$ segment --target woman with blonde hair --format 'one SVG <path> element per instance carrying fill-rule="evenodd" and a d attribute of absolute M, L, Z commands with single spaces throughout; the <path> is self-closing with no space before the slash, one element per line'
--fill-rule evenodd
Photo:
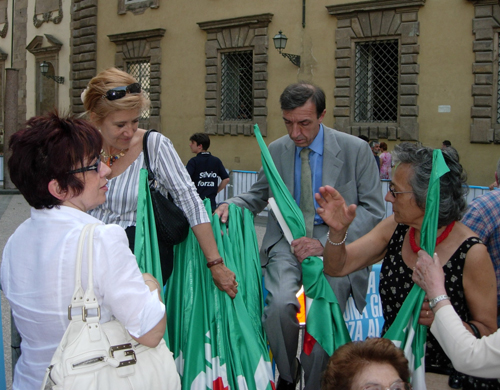
<path fill-rule="evenodd" d="M 127 73 L 113 67 L 101 72 L 89 82 L 88 86 L 82 94 L 82 100 L 89 119 L 100 131 L 103 142 L 101 160 L 112 169 L 108 185 L 109 189 L 105 202 L 89 213 L 106 223 L 116 223 L 126 229 L 132 250 L 134 244 L 139 178 L 140 169 L 145 167 L 143 148 L 143 140 L 146 130 L 138 128 L 141 113 L 150 107 L 150 101 L 144 94 L 138 81 Z M 234 273 L 225 266 L 216 245 L 208 215 L 192 181 L 170 140 L 158 132 L 151 132 L 147 141 L 147 146 L 151 169 L 156 176 L 160 192 L 165 196 L 171 195 L 175 204 L 184 212 L 207 260 L 207 265 L 212 273 L 213 280 L 217 287 L 233 298 L 238 291 Z M 164 281 L 171 274 L 173 260 L 172 248 L 160 243 L 160 252 Z"/>

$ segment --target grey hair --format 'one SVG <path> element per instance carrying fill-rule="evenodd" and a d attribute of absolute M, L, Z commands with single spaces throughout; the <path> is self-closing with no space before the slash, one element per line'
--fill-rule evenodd
<path fill-rule="evenodd" d="M 459 221 L 462 217 L 467 207 L 467 203 L 465 197 L 468 191 L 467 180 L 466 174 L 458 160 L 458 153 L 454 150 L 442 150 L 444 159 L 450 171 L 440 177 L 440 202 L 438 223 L 438 227 L 446 226 L 454 221 Z M 405 142 L 396 146 L 393 153 L 393 157 L 396 164 L 409 164 L 412 168 L 413 174 L 409 181 L 413 191 L 417 205 L 420 209 L 425 210 L 429 181 L 432 169 L 433 149 L 426 147 L 420 147 L 412 143 Z"/>

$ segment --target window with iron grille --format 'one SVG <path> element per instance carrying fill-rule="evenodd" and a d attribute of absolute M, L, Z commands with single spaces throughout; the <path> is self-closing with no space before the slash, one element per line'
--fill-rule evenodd
<path fill-rule="evenodd" d="M 396 122 L 398 117 L 399 53 L 399 49 L 398 40 L 382 40 L 378 41 L 362 42 L 356 43 L 355 50 L 355 85 L 354 118 L 354 122 Z"/>
<path fill-rule="evenodd" d="M 150 91 L 151 69 L 151 65 L 149 60 L 139 60 L 137 61 L 131 61 L 127 62 L 127 72 L 131 75 L 141 84 L 141 88 L 146 97 L 150 98 Z M 150 116 L 150 109 L 142 111 L 140 119 L 148 119 Z"/>
<path fill-rule="evenodd" d="M 251 120 L 253 116 L 253 51 L 239 51 L 227 53 L 223 53 L 221 57 L 221 77 L 220 110 L 221 120 Z"/>

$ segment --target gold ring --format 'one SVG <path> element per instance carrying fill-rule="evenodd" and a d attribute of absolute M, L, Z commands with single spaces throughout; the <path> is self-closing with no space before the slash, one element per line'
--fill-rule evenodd
<path fill-rule="evenodd" d="M 429 311 L 426 311 L 426 316 L 429 317 Z"/>
<path fill-rule="evenodd" d="M 236 282 L 235 287 L 238 287 L 239 283 L 238 285 L 238 282 Z"/>

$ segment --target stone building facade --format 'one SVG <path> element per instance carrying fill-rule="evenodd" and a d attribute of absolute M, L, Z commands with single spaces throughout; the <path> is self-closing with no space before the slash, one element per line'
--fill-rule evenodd
<path fill-rule="evenodd" d="M 213 153 L 222 157 L 226 168 L 237 170 L 258 170 L 261 164 L 257 144 L 252 136 L 254 123 L 258 124 L 268 143 L 285 134 L 279 106 L 279 95 L 286 85 L 301 80 L 311 81 L 324 89 L 327 97 L 326 125 L 356 136 L 362 135 L 388 142 L 390 151 L 397 142 L 412 141 L 439 148 L 443 139 L 449 139 L 461 155 L 461 161 L 468 171 L 470 184 L 485 185 L 491 183 L 493 170 L 500 154 L 499 36 L 500 30 L 500 6 L 498 0 L 323 0 L 292 5 L 287 0 L 265 1 L 221 0 L 217 2 L 170 0 L 0 0 L 0 84 L 4 86 L 5 68 L 19 68 L 19 124 L 52 104 L 62 111 L 83 112 L 80 96 L 88 81 L 99 71 L 114 65 L 136 75 L 152 101 L 151 109 L 141 117 L 141 126 L 158 129 L 171 138 L 184 162 L 189 159 L 188 138 L 194 132 L 205 131 L 211 135 Z M 39 67 L 44 61 L 50 64 L 50 75 L 65 77 L 62 84 L 40 75 Z M 274 49 L 273 39 L 280 31 L 288 37 L 287 47 L 280 51 Z M 5 95 L 0 101 L 2 115 Z"/>

